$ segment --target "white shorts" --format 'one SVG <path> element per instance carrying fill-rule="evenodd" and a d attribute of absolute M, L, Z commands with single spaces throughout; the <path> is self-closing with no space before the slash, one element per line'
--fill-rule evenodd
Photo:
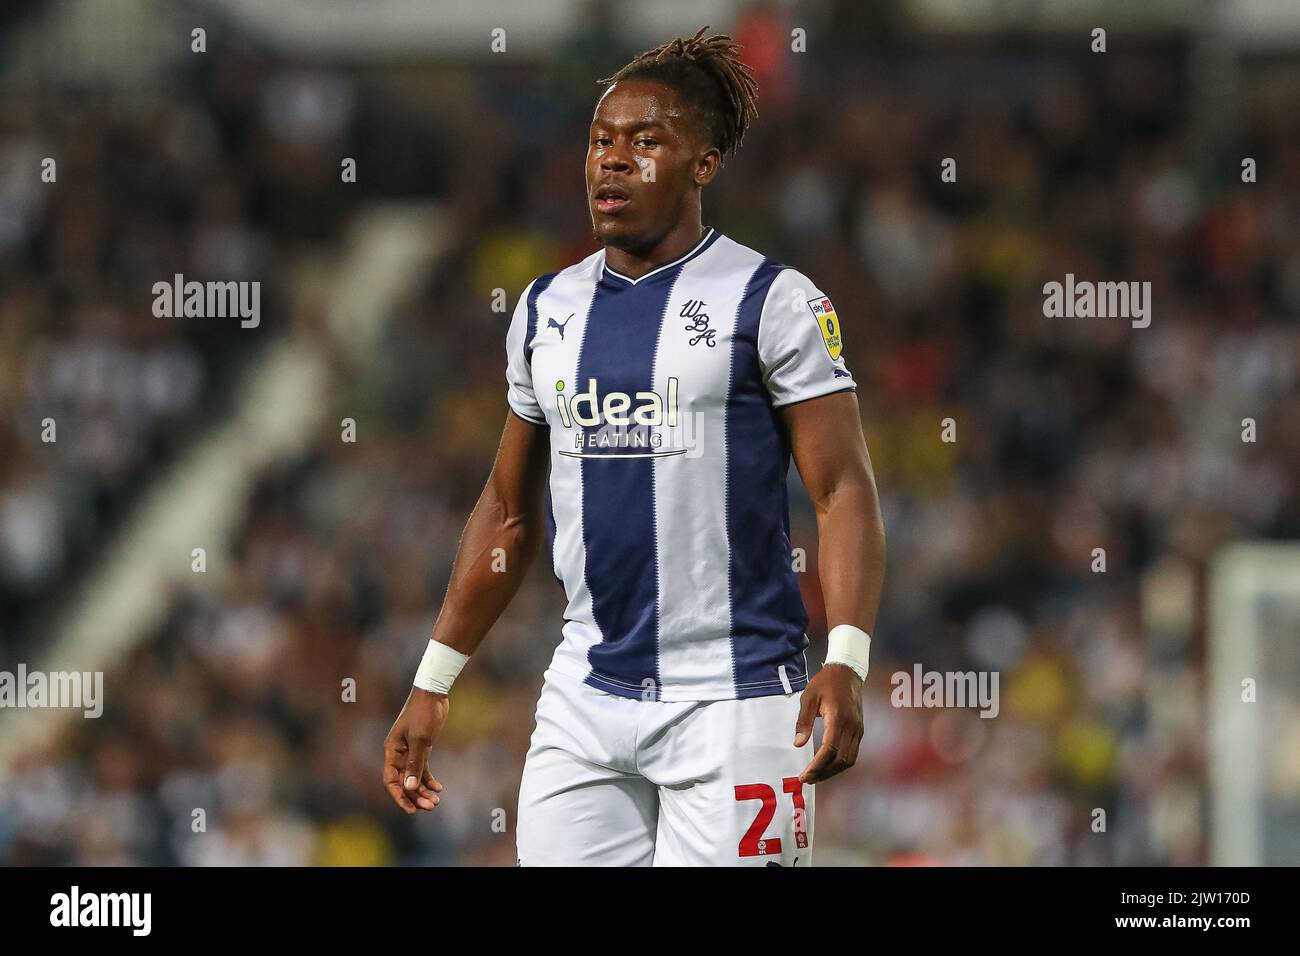
<path fill-rule="evenodd" d="M 658 866 L 811 865 L 814 790 L 797 779 L 814 752 L 812 743 L 797 749 L 793 745 L 801 692 L 746 699 L 697 702 L 640 701 L 610 694 L 548 669 L 538 704 L 535 728 L 523 770 L 518 811 L 517 847 L 520 866 Z"/>

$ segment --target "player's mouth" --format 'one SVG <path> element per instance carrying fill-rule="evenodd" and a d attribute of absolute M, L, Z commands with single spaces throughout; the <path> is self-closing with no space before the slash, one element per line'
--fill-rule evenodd
<path fill-rule="evenodd" d="M 630 198 L 626 190 L 620 186 L 609 184 L 598 187 L 594 194 L 595 206 L 598 212 L 612 214 L 621 211 L 629 202 Z"/>

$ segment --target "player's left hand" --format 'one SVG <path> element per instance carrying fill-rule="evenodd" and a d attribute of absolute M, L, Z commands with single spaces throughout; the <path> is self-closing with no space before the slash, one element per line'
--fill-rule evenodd
<path fill-rule="evenodd" d="M 795 747 L 801 747 L 811 740 L 815 718 L 821 716 L 824 724 L 823 740 L 812 760 L 800 775 L 800 782 L 811 784 L 822 782 L 854 765 L 863 733 L 862 681 L 852 669 L 842 664 L 827 664 L 809 681 L 802 693 L 794 743 Z"/>

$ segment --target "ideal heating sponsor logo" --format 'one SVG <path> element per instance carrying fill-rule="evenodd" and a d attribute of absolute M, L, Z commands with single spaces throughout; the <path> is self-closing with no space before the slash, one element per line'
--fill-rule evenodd
<path fill-rule="evenodd" d="M 557 411 L 564 428 L 572 430 L 572 450 L 560 450 L 561 455 L 579 458 L 659 458 L 676 456 L 699 457 L 700 416 L 681 415 L 679 402 L 680 386 L 678 378 L 669 376 L 664 396 L 654 391 L 639 391 L 631 394 L 620 391 L 600 392 L 596 378 L 587 378 L 587 388 L 569 395 L 564 380 L 555 382 Z"/>

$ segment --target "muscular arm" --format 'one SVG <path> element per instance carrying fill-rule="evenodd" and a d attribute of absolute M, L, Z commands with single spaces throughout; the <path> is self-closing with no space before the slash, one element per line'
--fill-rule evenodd
<path fill-rule="evenodd" d="M 781 414 L 790 436 L 793 458 L 816 510 L 819 535 L 818 565 L 828 625 L 851 624 L 870 633 L 874 627 L 883 584 L 886 544 L 877 491 L 863 434 L 856 395 L 845 391 L 783 407 Z M 840 663 L 825 666 L 804 689 L 795 742 L 800 747 L 811 738 L 814 718 L 822 715 L 825 726 L 824 742 L 804 772 L 804 782 L 816 783 L 854 765 L 862 732 L 861 682 L 850 668 Z"/>
<path fill-rule="evenodd" d="M 515 595 L 531 563 L 544 532 L 543 496 L 548 454 L 548 429 L 509 413 L 492 472 L 462 534 L 443 605 L 433 628 L 432 639 L 468 655 L 472 654 Z"/>
<path fill-rule="evenodd" d="M 818 566 L 828 625 L 851 624 L 872 633 L 883 584 L 886 551 L 885 536 L 876 486 L 863 433 L 856 394 L 845 391 L 785 407 L 782 416 L 790 434 L 793 458 L 816 511 L 819 535 Z"/>
<path fill-rule="evenodd" d="M 473 653 L 519 589 L 543 532 L 543 495 L 548 455 L 548 430 L 509 413 L 491 475 L 464 529 L 441 611 L 435 623 L 431 639 L 467 655 Z M 402 710 L 385 739 L 383 782 L 393 801 L 408 814 L 438 806 L 443 788 L 427 768 L 429 752 L 444 726 L 450 707 L 447 696 L 413 686 Z"/>

